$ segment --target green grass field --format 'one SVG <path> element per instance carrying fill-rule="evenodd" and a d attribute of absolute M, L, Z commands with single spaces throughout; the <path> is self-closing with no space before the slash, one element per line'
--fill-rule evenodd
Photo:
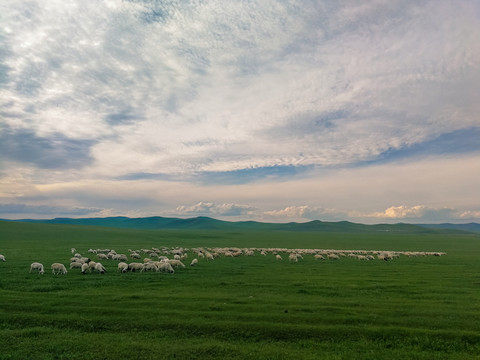
<path fill-rule="evenodd" d="M 480 359 L 480 236 L 476 234 L 446 234 L 344 233 L 188 231 L 152 231 L 73 226 L 0 222 L 0 253 L 6 256 L 6 262 L 0 262 L 0 359 L 337 359 Z M 231 258 L 221 257 L 209 262 L 201 258 L 197 267 L 187 266 L 196 255 L 190 253 L 186 267 L 173 273 L 117 273 L 114 260 L 102 261 L 108 273 L 82 275 L 79 269 L 69 270 L 67 275 L 51 275 L 50 263 L 61 262 L 68 266 L 71 246 L 87 257 L 87 248 L 109 248 L 128 255 L 127 249 L 162 247 L 268 247 L 410 251 L 442 251 L 448 254 L 440 257 L 402 257 L 389 261 L 361 261 L 346 257 L 336 261 L 317 261 L 310 255 L 300 262 L 276 261 L 274 255 Z M 29 274 L 30 263 L 38 261 L 45 265 L 45 275 Z"/>

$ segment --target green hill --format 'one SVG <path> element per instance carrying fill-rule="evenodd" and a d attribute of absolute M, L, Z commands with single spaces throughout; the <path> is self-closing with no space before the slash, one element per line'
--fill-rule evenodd
<path fill-rule="evenodd" d="M 345 232 L 349 233 L 384 232 L 407 233 L 458 232 L 464 232 L 461 228 L 454 230 L 446 227 L 442 228 L 430 228 L 426 226 L 398 223 L 400 224 L 383 224 L 369 225 L 354 223 L 346 221 L 334 222 L 325 222 L 317 220 L 303 223 L 289 222 L 291 223 L 268 223 L 252 221 L 243 221 L 233 222 L 220 220 L 208 217 L 197 217 L 184 219 L 155 216 L 155 217 L 134 218 L 124 217 L 86 218 L 72 219 L 74 218 L 59 218 L 44 220 L 25 219 L 12 221 L 20 222 L 79 225 L 111 227 L 113 228 L 146 229 L 152 230 L 159 229 L 188 229 L 211 230 L 231 230 L 283 231 L 326 232 Z"/>

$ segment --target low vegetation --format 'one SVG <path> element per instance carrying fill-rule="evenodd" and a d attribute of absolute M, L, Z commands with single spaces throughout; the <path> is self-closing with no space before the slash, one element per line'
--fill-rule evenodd
<path fill-rule="evenodd" d="M 141 230 L 64 225 L 0 222 L 0 252 L 7 260 L 0 263 L 0 359 L 117 359 L 126 357 L 148 359 L 292 359 L 459 359 L 476 358 L 480 352 L 480 337 L 477 320 L 480 316 L 480 263 L 478 257 L 479 235 L 463 233 L 407 233 L 379 232 L 349 233 L 265 231 Z M 176 268 L 174 273 L 117 271 L 119 261 L 110 258 L 98 260 L 97 254 L 87 249 L 114 249 L 119 254 L 126 254 L 129 262 L 140 262 L 151 255 L 141 249 L 179 249 L 189 249 L 182 260 L 187 266 Z M 102 263 L 106 270 L 104 274 L 93 271 L 83 275 L 80 268 L 69 268 L 72 247 L 82 256 Z M 199 255 L 200 249 L 214 253 L 214 249 L 242 249 L 242 256 L 228 256 L 224 253 L 211 260 Z M 64 275 L 53 275 L 50 266 L 54 263 L 63 263 L 69 271 Z M 325 260 L 318 259 L 313 252 L 301 253 L 300 249 L 325 249 Z M 29 271 L 33 262 L 43 263 L 46 272 Z M 292 261 L 284 249 L 297 249 L 298 261 Z M 141 252 L 141 259 L 131 259 L 129 250 Z M 338 254 L 339 260 L 327 260 L 330 253 Z M 369 262 L 357 256 L 375 255 Z M 385 254 L 395 255 L 385 261 L 378 258 Z M 253 256 L 247 256 L 244 249 L 253 248 Z M 196 266 L 188 266 L 194 258 L 198 259 Z M 276 260 L 275 254 L 282 254 L 283 261 Z"/>

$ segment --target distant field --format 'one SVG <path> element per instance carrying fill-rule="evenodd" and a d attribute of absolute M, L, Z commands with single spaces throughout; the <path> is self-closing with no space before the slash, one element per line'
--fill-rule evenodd
<path fill-rule="evenodd" d="M 0 263 L 0 359 L 294 359 L 480 359 L 480 235 L 439 233 L 399 234 L 384 232 L 360 233 L 175 230 L 136 230 L 64 225 L 0 222 L 0 252 L 8 260 Z M 447 252 L 446 256 L 402 257 L 388 261 L 377 260 L 363 261 L 343 256 L 338 260 L 316 261 L 311 255 L 296 263 L 275 260 L 274 254 L 221 258 L 208 262 L 200 257 L 198 267 L 187 266 L 196 254 L 189 253 L 185 269 L 178 269 L 174 274 L 158 273 L 117 273 L 114 260 L 101 261 L 108 268 L 105 274 L 81 274 L 79 269 L 69 270 L 67 275 L 52 275 L 49 268 L 52 262 L 62 262 L 68 267 L 71 247 L 96 260 L 86 249 L 109 248 L 128 255 L 128 249 L 171 247 L 264 247 L 357 250 L 432 251 Z M 35 261 L 43 263 L 47 272 L 43 275 L 29 273 L 30 264 Z"/>

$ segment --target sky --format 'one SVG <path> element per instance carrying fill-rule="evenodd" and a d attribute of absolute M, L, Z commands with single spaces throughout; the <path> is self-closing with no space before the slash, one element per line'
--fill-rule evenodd
<path fill-rule="evenodd" d="M 366 223 L 480 223 L 480 1 L 340 0 L 244 0 L 240 1 L 148 0 L 0 0 L 0 219 L 125 216 L 212 217 L 229 221 L 252 220 L 271 222 L 347 221 Z"/>

